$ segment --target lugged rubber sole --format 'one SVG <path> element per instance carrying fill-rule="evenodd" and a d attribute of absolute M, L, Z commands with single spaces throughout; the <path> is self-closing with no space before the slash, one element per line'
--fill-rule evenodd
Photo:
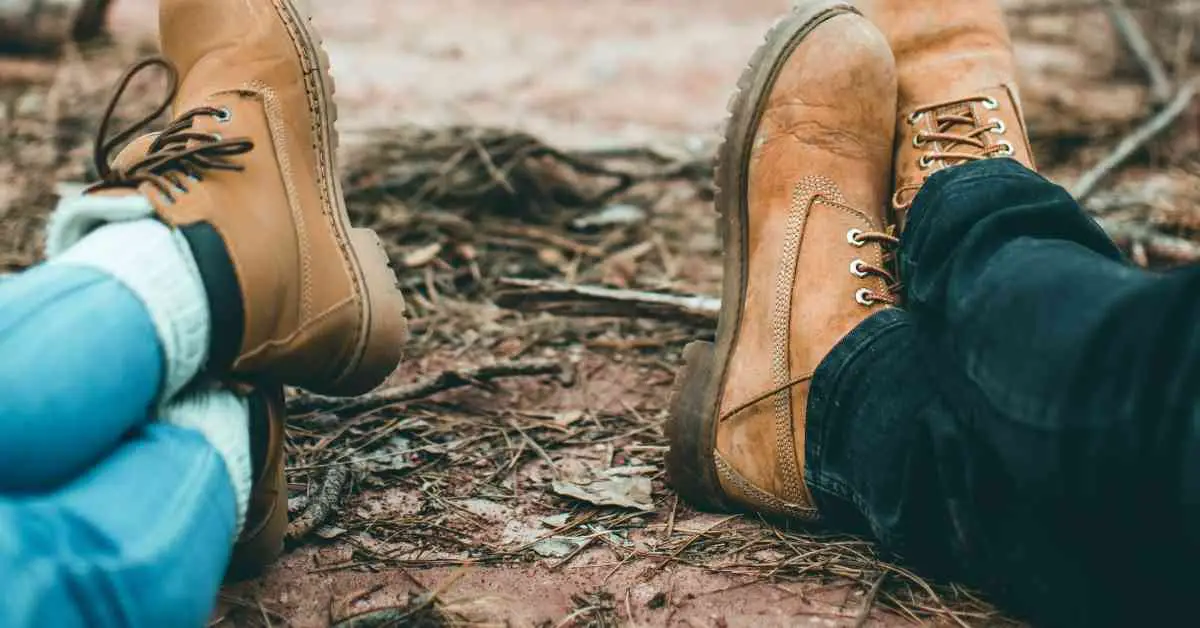
<path fill-rule="evenodd" d="M 723 142 L 718 152 L 714 178 L 717 188 L 715 204 L 724 251 L 724 273 L 722 289 L 722 306 L 715 343 L 695 342 L 684 349 L 684 363 L 677 375 L 665 429 L 669 442 L 666 465 L 669 480 L 680 496 L 693 505 L 705 509 L 726 511 L 736 509 L 728 501 L 721 487 L 714 458 L 719 411 L 728 360 L 740 329 L 746 290 L 748 169 L 755 131 L 759 124 L 764 103 L 772 90 L 783 61 L 819 25 L 837 16 L 857 12 L 850 4 L 828 0 L 800 2 L 768 31 L 764 42 L 754 53 L 740 77 L 730 105 Z"/>
<path fill-rule="evenodd" d="M 338 113 L 334 98 L 335 86 L 328 57 L 319 34 L 311 22 L 311 0 L 274 0 L 278 9 L 289 17 L 285 22 L 302 48 L 300 52 L 309 93 L 318 128 L 314 129 L 323 148 L 320 163 L 324 171 L 326 206 L 348 265 L 352 270 L 361 302 L 359 334 L 351 357 L 333 376 L 329 386 L 309 386 L 314 392 L 343 396 L 363 394 L 378 386 L 392 373 L 400 361 L 408 333 L 404 300 L 389 258 L 376 234 L 370 229 L 352 228 L 346 208 L 337 166 L 336 150 L 339 140 L 335 125 Z"/>

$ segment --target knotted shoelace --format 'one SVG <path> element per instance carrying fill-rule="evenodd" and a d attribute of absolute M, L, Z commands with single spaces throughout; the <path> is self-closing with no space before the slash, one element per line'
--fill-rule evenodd
<path fill-rule="evenodd" d="M 115 169 L 111 162 L 113 152 L 137 134 L 144 131 L 169 108 L 178 92 L 179 84 L 178 72 L 172 63 L 162 57 L 152 57 L 136 63 L 122 75 L 101 119 L 94 146 L 93 160 L 101 181 L 90 187 L 89 191 L 126 187 L 136 188 L 144 183 L 152 185 L 170 201 L 175 201 L 175 194 L 188 192 L 187 181 L 201 182 L 208 170 L 242 171 L 244 166 L 231 162 L 229 158 L 252 151 L 254 144 L 247 138 L 224 139 L 220 134 L 193 131 L 196 118 L 208 116 L 227 123 L 233 116 L 227 108 L 199 107 L 187 111 L 172 121 L 150 145 L 144 157 L 122 169 Z M 109 137 L 115 111 L 135 77 L 152 67 L 161 68 L 167 75 L 167 94 L 153 112 Z"/>
<path fill-rule="evenodd" d="M 983 95 L 951 103 L 936 104 L 917 109 L 909 116 L 909 124 L 914 125 L 925 115 L 933 115 L 934 132 L 918 131 L 913 139 L 914 147 L 931 146 L 921 155 L 919 165 L 925 171 L 937 161 L 952 166 L 997 157 L 1013 155 L 1013 146 L 1005 141 L 990 145 L 982 138 L 989 133 L 1003 134 L 1007 128 L 999 118 L 993 118 L 981 124 L 975 115 L 972 104 L 979 103 L 991 111 L 1000 107 L 995 99 Z M 909 209 L 926 176 L 921 181 L 903 186 L 896 190 L 893 200 L 894 208 L 901 211 Z"/>

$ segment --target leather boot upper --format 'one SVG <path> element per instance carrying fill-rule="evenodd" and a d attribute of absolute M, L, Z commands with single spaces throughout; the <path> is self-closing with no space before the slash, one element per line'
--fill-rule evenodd
<path fill-rule="evenodd" d="M 746 169 L 745 219 L 747 223 L 746 296 L 726 374 L 718 416 L 715 460 L 723 491 L 733 500 L 760 511 L 811 519 L 815 513 L 803 476 L 807 400 L 810 376 L 835 344 L 863 320 L 894 302 L 885 246 L 895 241 L 884 232 L 885 208 L 890 194 L 896 86 L 893 58 L 884 39 L 864 18 L 847 10 L 817 26 L 789 53 L 760 62 L 777 64 L 777 76 L 763 104 L 748 165 L 722 164 Z"/>
<path fill-rule="evenodd" d="M 914 198 L 927 178 L 938 170 L 985 158 L 1010 157 L 1031 168 L 1035 167 L 1016 85 L 1016 71 L 1010 38 L 1000 6 L 993 0 L 965 3 L 951 0 L 859 0 L 855 3 L 884 33 L 895 55 L 899 82 L 899 101 L 896 143 L 896 179 L 893 205 L 898 223 L 902 226 Z"/>
<path fill-rule="evenodd" d="M 160 31 L 164 55 L 174 63 L 182 78 L 173 106 L 177 120 L 190 116 L 190 142 L 239 139 L 251 147 L 237 155 L 234 150 L 216 151 L 209 158 L 235 164 L 237 169 L 205 169 L 201 183 L 182 179 L 183 191 L 146 189 L 163 219 L 174 226 L 208 225 L 220 236 L 235 269 L 245 316 L 233 369 L 242 372 L 270 372 L 277 380 L 300 385 L 333 377 L 333 373 L 312 372 L 316 364 L 343 364 L 364 305 L 350 268 L 349 246 L 343 235 L 330 228 L 328 215 L 335 200 L 327 198 L 325 180 L 335 175 L 319 157 L 325 149 L 319 127 L 326 119 L 314 111 L 315 104 L 325 102 L 310 78 L 317 60 L 302 56 L 303 45 L 298 41 L 302 26 L 284 2 L 231 0 L 161 0 Z"/>

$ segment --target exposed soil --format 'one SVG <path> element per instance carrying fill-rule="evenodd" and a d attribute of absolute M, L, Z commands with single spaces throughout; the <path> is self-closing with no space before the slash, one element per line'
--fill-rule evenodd
<path fill-rule="evenodd" d="M 948 624 L 983 625 L 1010 623 L 975 595 L 951 583 L 931 583 L 876 556 L 868 541 L 770 525 L 754 518 L 697 513 L 679 501 L 664 482 L 662 420 L 682 345 L 712 335 L 711 321 L 560 316 L 513 304 L 505 278 L 522 277 L 686 294 L 717 294 L 719 244 L 711 219 L 707 162 L 736 74 L 788 0 L 597 0 L 586 3 L 540 0 L 344 0 L 314 3 L 338 79 L 345 173 L 353 216 L 383 233 L 411 303 L 417 335 L 391 386 L 494 363 L 551 364 L 544 375 L 472 380 L 455 390 L 340 411 L 296 392 L 289 448 L 289 482 L 296 512 L 307 508 L 334 465 L 353 469 L 348 494 L 323 525 L 290 543 L 287 555 L 260 580 L 227 587 L 213 623 L 224 626 L 279 625 L 743 626 Z M 60 60 L 0 59 L 0 271 L 24 268 L 39 256 L 40 230 L 57 182 L 87 180 L 90 139 L 107 86 L 128 60 L 153 46 L 155 1 L 117 0 L 112 25 L 115 42 L 69 52 Z M 1013 0 L 1012 9 L 1035 143 L 1048 174 L 1069 185 L 1151 111 L 1149 90 L 1101 11 Z M 1167 138 L 1152 144 L 1105 184 L 1090 206 L 1104 217 L 1191 242 L 1200 241 L 1194 107 Z M 648 509 L 589 504 L 554 491 L 555 480 L 591 487 L 615 476 L 651 490 L 624 494 Z M 1152 15 L 1144 22 L 1172 45 L 1171 71 L 1186 72 L 1193 56 L 1187 28 Z M 1139 236 L 1125 242 L 1136 260 L 1156 267 L 1179 263 L 1173 252 Z M 580 228 L 615 204 L 636 210 L 609 224 Z M 136 88 L 129 117 L 157 96 L 153 84 Z M 505 129 L 518 129 L 540 139 L 538 158 L 513 156 L 536 140 Z M 507 173 L 498 181 L 487 162 Z"/>

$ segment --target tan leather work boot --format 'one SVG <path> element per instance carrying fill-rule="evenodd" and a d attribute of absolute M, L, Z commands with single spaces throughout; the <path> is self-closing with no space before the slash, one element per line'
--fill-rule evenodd
<path fill-rule="evenodd" d="M 307 10 L 291 0 L 160 0 L 160 35 L 164 52 L 179 80 L 172 76 L 174 122 L 150 142 L 143 160 L 101 172 L 104 181 L 90 192 L 96 194 L 130 193 L 132 187 L 150 200 L 159 219 L 180 229 L 195 256 L 209 300 L 213 330 L 208 369 L 218 375 L 231 371 L 235 378 L 288 384 L 327 394 L 359 394 L 376 386 L 396 368 L 407 333 L 403 300 L 380 242 L 372 230 L 350 228 L 337 175 L 334 93 L 326 56 L 308 20 Z M 137 65 L 121 82 L 114 105 L 133 74 L 147 67 L 169 65 L 155 60 Z M 149 123 L 152 116 L 106 142 L 109 149 Z"/>
<path fill-rule="evenodd" d="M 834 345 L 864 319 L 894 303 L 892 276 L 885 270 L 886 250 L 896 239 L 882 231 L 891 182 L 896 86 L 894 62 L 884 37 L 849 5 L 827 0 L 803 2 L 771 31 L 740 80 L 716 174 L 725 256 L 722 310 L 715 343 L 693 343 L 685 351 L 667 428 L 670 443 L 666 469 L 678 493 L 697 506 L 724 510 L 741 509 L 808 519 L 816 515 L 803 475 L 807 397 L 812 373 Z"/>
<path fill-rule="evenodd" d="M 286 407 L 282 389 L 278 386 L 253 390 L 248 398 L 250 411 L 251 453 L 253 481 L 243 530 L 234 548 L 228 571 L 228 579 L 237 580 L 255 577 L 276 560 L 283 550 L 288 521 L 287 488 L 284 475 Z"/>
<path fill-rule="evenodd" d="M 896 58 L 899 84 L 899 109 L 893 206 L 898 224 L 902 227 L 916 194 L 933 171 L 992 157 L 1011 157 L 1031 168 L 1035 168 L 1016 85 L 1016 70 L 1010 39 L 1000 6 L 993 0 L 981 0 L 968 3 L 952 0 L 855 0 L 858 7 L 886 36 Z"/>

